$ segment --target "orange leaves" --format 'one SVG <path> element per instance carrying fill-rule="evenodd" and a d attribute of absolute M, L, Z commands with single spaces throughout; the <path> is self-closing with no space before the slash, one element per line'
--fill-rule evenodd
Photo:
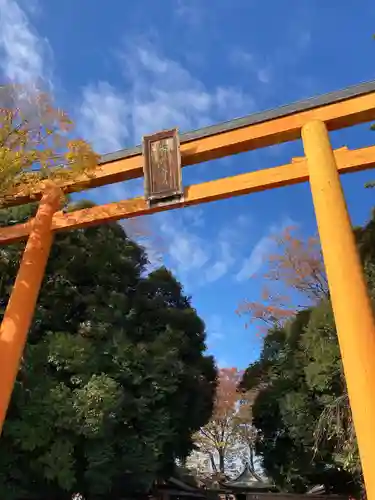
<path fill-rule="evenodd" d="M 243 371 L 233 368 L 225 368 L 219 370 L 217 390 L 212 418 L 207 426 L 210 430 L 213 437 L 212 443 L 215 447 L 219 447 L 218 439 L 228 444 L 236 430 L 236 417 L 238 413 L 240 405 L 240 401 L 243 400 L 244 396 L 239 389 L 239 385 L 242 379 Z"/>
<path fill-rule="evenodd" d="M 214 411 L 214 418 L 222 418 L 228 416 L 234 412 L 236 403 L 240 399 L 240 395 L 238 392 L 238 386 L 242 378 L 243 372 L 238 370 L 235 368 L 223 368 L 219 370 L 218 385 L 216 395 Z"/>
<path fill-rule="evenodd" d="M 73 124 L 65 112 L 53 106 L 49 96 L 44 93 L 27 94 L 18 86 L 2 86 L 0 90 L 0 204 L 5 199 L 11 197 L 13 188 L 20 185 L 25 191 L 32 193 L 35 185 L 44 180 L 51 179 L 58 183 L 60 179 L 82 175 L 89 175 L 91 170 L 97 165 L 98 157 L 85 141 L 73 138 Z"/>
<path fill-rule="evenodd" d="M 219 369 L 217 390 L 216 395 L 213 414 L 210 420 L 195 436 L 195 443 L 200 452 L 209 457 L 213 471 L 217 470 L 224 473 L 227 467 L 231 461 L 230 457 L 247 456 L 249 442 L 254 436 L 252 425 L 252 421 L 251 406 L 254 400 L 255 395 L 242 392 L 239 389 L 239 385 L 242 379 L 243 371 L 233 368 Z"/>
<path fill-rule="evenodd" d="M 252 301 L 244 300 L 239 306 L 236 312 L 240 315 L 246 315 L 249 319 L 245 326 L 255 322 L 260 326 L 260 333 L 267 332 L 270 327 L 282 324 L 296 313 L 301 308 L 315 303 L 328 294 L 328 285 L 320 247 L 319 239 L 315 237 L 304 238 L 298 234 L 298 228 L 294 226 L 288 226 L 280 234 L 272 235 L 276 245 L 276 250 L 267 256 L 268 269 L 262 278 L 266 281 L 261 291 L 259 301 Z"/>
<path fill-rule="evenodd" d="M 281 234 L 274 237 L 277 245 L 277 252 L 268 256 L 269 270 L 265 277 L 270 280 L 277 281 L 281 281 L 283 284 L 293 288 L 307 296 L 310 300 L 315 300 L 320 298 L 328 293 L 328 286 L 323 262 L 321 252 L 320 243 L 318 237 L 310 237 L 306 239 L 298 235 L 298 228 L 291 226 L 284 230 Z"/>
<path fill-rule="evenodd" d="M 281 323 L 294 316 L 296 310 L 292 308 L 288 309 L 286 305 L 276 303 L 258 302 L 252 302 L 244 300 L 239 306 L 237 310 L 237 314 L 250 316 L 250 321 L 245 324 L 245 328 L 248 328 L 250 324 L 256 321 L 261 322 L 260 333 L 266 333 L 271 326 Z"/>

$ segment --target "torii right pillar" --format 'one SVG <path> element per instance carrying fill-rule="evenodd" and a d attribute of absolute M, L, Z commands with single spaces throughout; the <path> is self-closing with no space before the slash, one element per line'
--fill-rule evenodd
<path fill-rule="evenodd" d="M 375 324 L 373 311 L 362 268 L 337 168 L 326 125 L 320 121 L 311 121 L 302 127 L 302 138 L 309 171 L 310 184 L 325 266 L 347 387 L 357 439 L 368 500 L 375 500 Z"/>

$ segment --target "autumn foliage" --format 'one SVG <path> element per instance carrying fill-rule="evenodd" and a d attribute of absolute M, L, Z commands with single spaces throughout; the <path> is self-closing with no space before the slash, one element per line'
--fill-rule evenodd
<path fill-rule="evenodd" d="M 97 165 L 98 158 L 86 142 L 75 137 L 73 123 L 65 112 L 54 107 L 49 96 L 45 93 L 25 91 L 17 86 L 1 86 L 0 91 L 0 205 L 11 198 L 15 191 L 21 191 L 26 194 L 32 194 L 34 188 L 42 181 L 51 180 L 58 183 L 70 177 L 84 174 L 89 175 L 91 170 Z"/>
<path fill-rule="evenodd" d="M 212 473 L 218 473 L 223 474 L 232 471 L 236 468 L 234 461 L 239 458 L 243 461 L 253 461 L 253 454 L 252 443 L 254 443 L 254 430 L 251 424 L 251 406 L 255 396 L 251 393 L 242 392 L 239 387 L 244 372 L 233 368 L 224 368 L 219 371 L 218 383 L 213 414 L 207 425 L 201 428 L 194 438 L 197 449 L 208 458 Z"/>
<path fill-rule="evenodd" d="M 321 298 L 328 295 L 328 285 L 318 237 L 303 238 L 299 233 L 298 226 L 289 226 L 280 233 L 272 236 L 274 244 L 274 250 L 265 257 L 266 271 L 263 276 L 265 283 L 261 291 L 261 295 L 258 301 L 244 300 L 239 306 L 236 312 L 240 315 L 245 315 L 248 319 L 246 326 L 254 322 L 260 325 L 260 331 L 266 331 L 270 327 L 276 324 L 281 324 L 293 317 L 298 310 L 316 303 Z"/>

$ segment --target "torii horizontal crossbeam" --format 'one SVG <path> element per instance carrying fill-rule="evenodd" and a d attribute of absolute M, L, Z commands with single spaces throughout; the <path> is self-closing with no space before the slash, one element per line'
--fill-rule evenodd
<path fill-rule="evenodd" d="M 182 167 L 285 142 L 300 139 L 301 129 L 304 124 L 312 120 L 322 120 L 329 130 L 335 130 L 370 121 L 375 119 L 375 81 L 373 81 L 289 105 L 223 123 L 180 135 Z M 141 146 L 103 156 L 100 164 L 90 176 L 66 181 L 58 185 L 67 193 L 88 189 L 143 176 L 142 155 Z M 30 195 L 23 193 L 21 189 L 5 204 L 12 205 L 20 205 L 30 201 Z M 40 199 L 42 195 L 42 189 L 36 189 L 33 198 Z"/>
<path fill-rule="evenodd" d="M 142 197 L 136 198 L 80 210 L 65 214 L 58 211 L 53 218 L 52 227 L 53 232 L 90 226 L 106 222 L 139 216 L 203 203 L 261 191 L 274 188 L 306 182 L 309 178 L 307 164 L 305 158 L 296 158 L 289 164 L 242 174 L 186 187 L 184 195 L 184 201 L 169 205 L 149 207 L 146 200 Z M 348 173 L 368 169 L 375 167 L 375 146 L 354 150 L 342 148 L 335 151 L 337 166 L 340 173 Z M 32 227 L 32 221 L 26 223 L 0 228 L 0 244 L 7 244 L 21 240 L 28 236 Z"/>

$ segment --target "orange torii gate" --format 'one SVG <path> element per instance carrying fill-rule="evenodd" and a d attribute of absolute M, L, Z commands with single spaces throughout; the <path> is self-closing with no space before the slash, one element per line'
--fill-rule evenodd
<path fill-rule="evenodd" d="M 33 192 L 34 198 L 41 199 L 37 215 L 29 222 L 0 229 L 0 245 L 28 238 L 19 270 L 0 330 L 0 433 L 3 425 L 51 247 L 55 232 L 98 224 L 105 222 L 138 216 L 308 181 L 311 188 L 347 385 L 358 442 L 368 500 L 375 500 L 375 397 L 375 322 L 340 181 L 339 174 L 368 169 L 375 166 L 375 146 L 356 150 L 340 149 L 332 151 L 328 131 L 375 120 L 375 81 L 291 105 L 239 119 L 178 136 L 176 130 L 163 132 L 145 138 L 143 152 L 141 147 L 122 151 L 104 156 L 93 175 L 61 183 L 57 186 L 42 185 Z M 207 182 L 182 188 L 180 167 L 198 163 L 297 139 L 302 137 L 306 157 L 294 159 L 290 164 Z M 141 177 L 145 173 L 147 196 L 85 209 L 66 214 L 58 210 L 61 192 L 67 193 Z M 20 188 L 9 202 L 8 206 L 27 203 L 31 197 Z"/>

